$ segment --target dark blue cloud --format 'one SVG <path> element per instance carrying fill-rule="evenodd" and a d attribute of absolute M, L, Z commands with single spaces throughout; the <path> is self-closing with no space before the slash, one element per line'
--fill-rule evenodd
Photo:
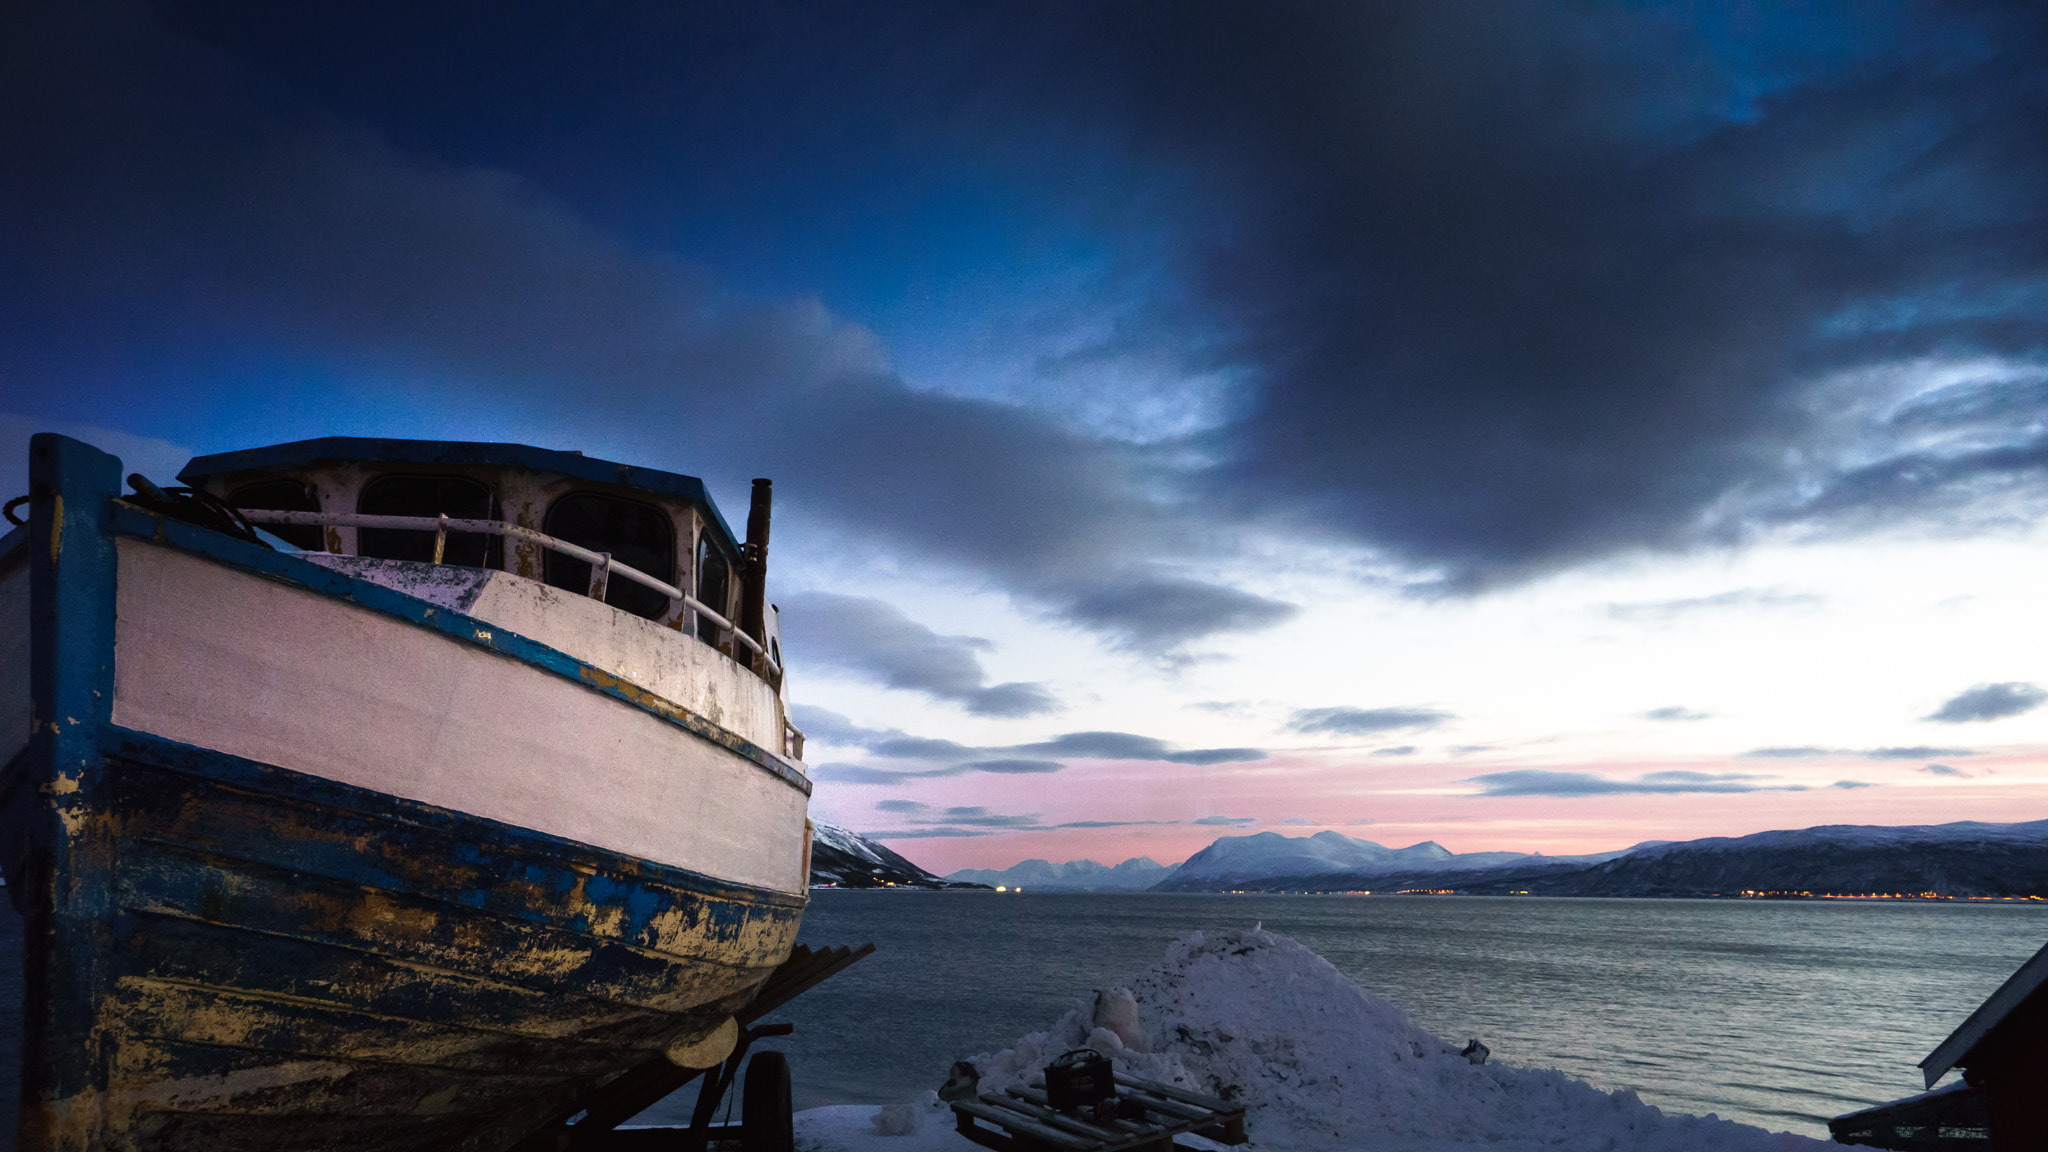
<path fill-rule="evenodd" d="M 1972 750 L 1955 748 L 1926 746 L 1903 746 L 1899 747 L 1883 747 L 1869 750 L 1863 754 L 1871 760 L 1922 760 L 1940 757 L 1945 758 L 1966 757 L 1978 754 Z"/>
<path fill-rule="evenodd" d="M 962 769 L 1002 774 L 1040 774 L 1060 771 L 1064 766 L 1059 761 L 1013 758 L 973 761 L 960 765 Z"/>
<path fill-rule="evenodd" d="M 1436 727 L 1454 718 L 1452 714 L 1438 709 L 1405 707 L 1361 708 L 1345 706 L 1298 709 L 1289 722 L 1290 730 L 1303 734 L 1316 733 L 1356 736 L 1407 729 L 1427 729 Z"/>
<path fill-rule="evenodd" d="M 890 687 L 917 691 L 958 704 L 972 714 L 1003 717 L 1024 717 L 1059 710 L 1060 704 L 1042 684 L 1012 682 L 990 686 L 979 658 L 994 645 L 979 637 L 939 635 L 882 600 L 816 591 L 801 591 L 778 598 L 784 642 L 792 658 L 850 670 Z"/>
<path fill-rule="evenodd" d="M 1014 751 L 1046 755 L 1117 760 L 1140 760 L 1200 765 L 1262 760 L 1267 753 L 1257 748 L 1225 748 L 1177 750 L 1163 740 L 1126 733 L 1107 731 L 1090 731 L 1065 734 L 1046 741 L 1015 746 Z"/>
<path fill-rule="evenodd" d="M 1122 637 L 1129 646 L 1145 650 L 1170 649 L 1197 638 L 1221 632 L 1268 629 L 1293 617 L 1299 609 L 1294 605 L 1234 589 L 1195 581 L 1152 578 L 1107 585 L 1076 598 L 1068 609 L 1077 620 Z"/>
<path fill-rule="evenodd" d="M 983 806 L 960 806 L 938 809 L 917 801 L 884 801 L 875 805 L 879 810 L 906 815 L 915 827 L 891 832 L 864 833 L 877 839 L 896 838 L 924 838 L 990 835 L 1005 831 L 1034 831 L 1052 829 L 1092 829 L 1170 825 L 1178 822 L 1162 820 L 1135 820 L 1125 821 L 1091 820 L 1044 825 L 1036 814 L 1015 815 L 995 813 Z"/>
<path fill-rule="evenodd" d="M 2030 711 L 2048 700 L 2048 692 L 2033 684 L 2023 682 L 1982 683 L 1964 691 L 1946 702 L 1923 720 L 1945 723 L 1983 722 L 2006 718 Z"/>
<path fill-rule="evenodd" d="M 1249 827 L 1258 823 L 1258 819 L 1254 817 L 1230 817 L 1218 815 L 1203 817 L 1190 821 L 1193 825 L 1204 826 L 1225 826 L 1239 828 Z"/>
<path fill-rule="evenodd" d="M 809 771 L 811 778 L 818 781 L 860 785 L 898 785 L 917 778 L 919 774 L 850 763 L 834 762 L 826 762 L 811 765 Z"/>
<path fill-rule="evenodd" d="M 1271 627 L 1294 613 L 1271 589 L 1180 574 L 1238 550 L 1249 529 L 1368 547 L 1449 589 L 1475 589 L 1630 549 L 1727 539 L 1771 521 L 1881 522 L 2045 495 L 2041 187 L 2048 184 L 2048 34 L 2030 6 L 1800 6 L 1754 21 L 1715 9 L 1534 8 L 1512 3 L 966 5 L 858 2 L 813 9 L 687 5 L 511 12 L 184 0 L 155 7 L 16 6 L 0 28 L 0 362 L 29 417 L 116 424 L 208 450 L 337 430 L 549 436 L 722 479 L 774 473 L 790 516 L 880 550 L 960 568 L 1122 648 L 1168 654 L 1215 633 Z M 1895 380 L 1835 405 L 1815 389 L 1934 359 L 2003 365 L 1989 376 L 1897 406 Z M 964 357 L 993 332 L 1025 332 L 1008 371 L 893 375 L 938 329 Z M 940 677 L 927 685 L 1000 715 L 1042 708 L 1043 695 Z M 1000 289 L 1051 265 L 1069 289 L 1056 339 L 1039 339 L 1043 291 Z M 1123 406 L 1194 414 L 1111 431 L 1090 405 L 1120 387 Z M 880 677 L 932 675 L 913 660 L 875 671 Z"/>
<path fill-rule="evenodd" d="M 1066 733 L 1041 742 L 1010 746 L 975 748 L 952 741 L 913 736 L 894 729 L 870 729 L 854 724 L 843 715 L 810 704 L 792 707 L 792 717 L 809 739 L 823 745 L 860 748 L 882 757 L 940 763 L 944 766 L 906 771 L 835 765 L 834 778 L 855 782 L 877 783 L 916 777 L 949 776 L 976 771 L 1008 774 L 1057 772 L 1065 765 L 1052 757 L 1163 762 L 1203 766 L 1265 759 L 1265 750 L 1254 748 L 1179 749 L 1164 740 L 1129 733 L 1102 731 Z"/>
<path fill-rule="evenodd" d="M 1477 797 L 1545 796 L 1566 798 L 1603 795 L 1705 793 L 1741 793 L 1763 791 L 1804 791 L 1804 786 L 1759 784 L 1770 777 L 1738 773 L 1706 773 L 1677 770 L 1646 773 L 1633 780 L 1617 780 L 1586 773 L 1527 769 L 1490 773 L 1470 778 L 1465 782 L 1480 785 Z"/>

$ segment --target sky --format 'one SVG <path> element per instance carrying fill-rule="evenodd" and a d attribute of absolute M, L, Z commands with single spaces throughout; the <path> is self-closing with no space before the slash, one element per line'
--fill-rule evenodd
<path fill-rule="evenodd" d="M 0 487 L 22 489 L 26 436 L 51 429 L 93 441 L 164 483 L 188 456 L 332 434 L 516 441 L 704 476 L 731 516 L 758 475 L 778 492 L 772 572 L 820 819 L 878 836 L 928 868 L 1003 867 L 1026 858 L 1179 861 L 1222 834 L 1340 832 L 1390 844 L 1566 853 L 1793 826 L 2048 818 L 2048 11 L 2038 5 L 1354 3 L 294 4 L 195 2 L 8 5 L 0 35 Z"/>

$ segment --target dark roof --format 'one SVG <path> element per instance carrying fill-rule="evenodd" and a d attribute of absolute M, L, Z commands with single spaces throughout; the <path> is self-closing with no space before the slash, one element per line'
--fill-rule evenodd
<path fill-rule="evenodd" d="M 2044 946 L 1974 1011 L 1959 1028 L 1921 1062 L 1926 1084 L 1931 1087 L 1951 1068 L 1969 1063 L 1973 1051 L 2003 1023 L 2038 993 L 2048 978 L 2048 946 Z"/>
<path fill-rule="evenodd" d="M 286 468 L 323 461 L 358 461 L 376 463 L 505 466 L 551 473 L 693 501 L 704 507 L 728 543 L 737 548 L 738 540 L 698 477 L 599 460 L 582 454 L 508 443 L 443 441 L 353 437 L 328 437 L 193 458 L 177 477 L 190 486 L 212 476 L 253 469 Z"/>

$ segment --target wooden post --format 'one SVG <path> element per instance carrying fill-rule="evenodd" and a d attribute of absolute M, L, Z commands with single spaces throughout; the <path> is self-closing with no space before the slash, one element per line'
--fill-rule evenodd
<path fill-rule="evenodd" d="M 766 568 L 772 501 L 772 481 L 758 477 L 753 482 L 751 506 L 741 564 L 741 604 L 737 626 L 765 649 L 767 641 L 765 624 Z M 766 674 L 765 658 L 755 654 L 753 658 L 757 671 Z"/>

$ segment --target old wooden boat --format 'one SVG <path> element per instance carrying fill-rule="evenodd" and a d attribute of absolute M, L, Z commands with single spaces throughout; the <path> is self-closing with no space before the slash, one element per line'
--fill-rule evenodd
<path fill-rule="evenodd" d="M 138 477 L 124 496 L 119 461 L 76 440 L 35 436 L 26 522 L 0 542 L 0 842 L 9 894 L 26 921 L 24 1053 L 19 1147 L 26 1150 L 499 1149 L 576 1143 L 567 1122 L 614 1084 L 670 1084 L 663 1070 L 715 1066 L 731 1052 L 750 1001 L 791 954 L 806 893 L 809 785 L 786 713 L 777 620 L 764 595 L 768 487 L 757 481 L 748 541 L 735 538 L 697 479 L 519 445 L 330 438 L 196 459 L 168 492 Z"/>

